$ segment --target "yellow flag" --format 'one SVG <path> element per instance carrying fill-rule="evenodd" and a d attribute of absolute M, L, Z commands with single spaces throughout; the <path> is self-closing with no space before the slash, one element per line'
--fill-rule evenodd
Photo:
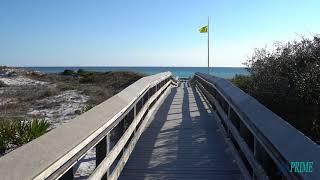
<path fill-rule="evenodd" d="M 208 26 L 204 26 L 200 28 L 199 31 L 201 33 L 207 33 L 208 31 Z"/>

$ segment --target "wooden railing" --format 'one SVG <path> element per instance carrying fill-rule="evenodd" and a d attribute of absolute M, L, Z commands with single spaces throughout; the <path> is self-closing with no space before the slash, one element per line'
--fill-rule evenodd
<path fill-rule="evenodd" d="M 238 162 L 245 177 L 255 179 L 309 179 L 311 180 L 320 179 L 320 146 L 313 142 L 307 137 L 278 116 L 261 104 L 255 99 L 242 91 L 227 80 L 201 73 L 196 73 L 191 82 L 196 85 L 205 96 L 208 101 L 216 111 L 223 131 L 228 141 L 236 155 Z M 313 162 L 312 172 L 306 173 L 299 173 L 291 172 L 290 162 Z"/>
<path fill-rule="evenodd" d="M 163 94 L 170 90 L 171 85 L 176 83 L 170 72 L 166 72 L 151 76 L 144 77 L 114 96 L 68 123 L 54 129 L 42 136 L 0 158 L 0 179 L 5 180 L 38 179 L 73 179 L 74 175 L 73 166 L 92 148 L 96 147 L 96 168 L 88 179 L 117 179 L 136 143 L 144 129 L 150 114 L 160 103 L 165 96 Z"/>

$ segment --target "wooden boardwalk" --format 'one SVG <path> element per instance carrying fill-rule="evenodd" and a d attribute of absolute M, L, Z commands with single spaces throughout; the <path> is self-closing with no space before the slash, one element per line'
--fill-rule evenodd
<path fill-rule="evenodd" d="M 206 104 L 202 96 L 194 89 L 183 83 L 180 87 L 174 88 L 157 111 L 151 117 L 149 126 L 141 137 L 121 174 L 120 179 L 124 180 L 145 179 L 228 179 L 232 180 L 237 179 L 242 179 L 240 171 L 230 154 L 222 136 L 218 131 L 218 127 L 214 118 L 215 117 Z"/>

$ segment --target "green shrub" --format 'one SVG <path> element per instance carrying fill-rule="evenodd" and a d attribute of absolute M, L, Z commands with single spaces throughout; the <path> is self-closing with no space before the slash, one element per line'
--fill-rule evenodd
<path fill-rule="evenodd" d="M 55 87 L 51 87 L 40 86 L 36 87 L 30 87 L 22 88 L 18 90 L 15 92 L 15 96 L 19 101 L 26 102 L 26 101 L 33 102 L 39 99 L 47 98 L 48 97 L 57 95 L 59 92 L 57 88 Z"/>
<path fill-rule="evenodd" d="M 231 81 L 231 82 L 237 86 L 241 89 L 245 91 L 246 92 L 248 92 L 250 88 L 252 81 L 251 83 L 251 78 L 250 76 L 242 75 L 234 75 L 236 76 L 232 78 Z"/>
<path fill-rule="evenodd" d="M 5 151 L 8 145 L 7 141 L 6 143 L 6 138 L 2 137 L 1 133 L 0 135 L 0 155 L 5 153 Z"/>
<path fill-rule="evenodd" d="M 277 99 L 282 102 L 290 100 L 287 98 L 289 97 L 293 98 L 289 102 L 300 102 L 304 104 L 320 104 L 320 37 L 314 37 L 313 40 L 304 39 L 300 42 L 296 41 L 283 44 L 279 43 L 275 45 L 274 51 L 268 51 L 265 49 L 257 49 L 251 58 L 246 62 L 253 81 L 252 87 L 255 91 L 266 92 L 276 92 L 278 97 Z"/>
<path fill-rule="evenodd" d="M 274 51 L 269 51 L 266 49 L 256 49 L 252 57 L 247 60 L 246 64 L 250 73 L 250 80 L 248 81 L 241 78 L 241 82 L 235 80 L 239 87 L 250 89 L 250 94 L 257 98 L 261 102 L 285 119 L 298 129 L 317 142 L 320 143 L 320 73 L 320 36 L 315 36 L 312 40 L 303 38 L 301 41 L 297 41 L 285 43 L 279 43 L 275 44 Z"/>
<path fill-rule="evenodd" d="M 94 107 L 92 104 L 88 104 L 87 106 L 86 104 L 83 110 L 83 112 L 87 112 L 88 111 Z"/>
<path fill-rule="evenodd" d="M 13 120 L 4 120 L 0 121 L 0 154 L 3 154 L 8 149 L 10 144 L 11 145 L 20 146 L 31 141 L 36 138 L 44 134 L 48 131 L 50 125 L 47 121 L 43 120 L 36 119 L 29 121 L 14 120 L 16 119 Z"/>
<path fill-rule="evenodd" d="M 27 129 L 29 140 L 30 141 L 36 138 L 41 136 L 41 135 L 45 134 L 50 126 L 50 125 L 47 121 L 43 120 L 35 119 L 30 122 L 32 123 L 27 123 L 27 128 L 29 129 Z"/>
<path fill-rule="evenodd" d="M 93 83 L 95 81 L 96 77 L 97 76 L 93 73 L 84 73 L 86 74 L 82 74 L 79 81 L 81 83 Z"/>
<path fill-rule="evenodd" d="M 65 75 L 74 75 L 77 73 L 75 71 L 66 69 L 67 70 L 65 70 L 60 74 Z"/>
<path fill-rule="evenodd" d="M 77 74 L 79 75 L 83 75 L 87 73 L 88 72 L 83 69 L 78 69 Z"/>
<path fill-rule="evenodd" d="M 4 120 L 6 121 L 0 121 L 0 154 L 3 154 L 8 147 L 10 143 L 11 143 L 15 136 L 15 126 L 13 122 L 12 121 L 8 121 Z"/>
<path fill-rule="evenodd" d="M 77 71 L 77 75 L 80 76 L 79 82 L 82 83 L 93 83 L 96 79 L 96 78 L 99 73 L 97 72 L 89 72 L 82 69 L 80 69 Z"/>

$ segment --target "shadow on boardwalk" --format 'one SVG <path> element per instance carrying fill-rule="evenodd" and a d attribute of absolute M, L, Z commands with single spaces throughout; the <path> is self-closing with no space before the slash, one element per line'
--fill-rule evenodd
<path fill-rule="evenodd" d="M 237 165 L 233 163 L 231 155 L 226 153 L 227 147 L 222 137 L 217 132 L 217 126 L 212 113 L 206 105 L 202 96 L 194 89 L 183 83 L 182 87 L 174 88 L 154 115 L 151 117 L 149 126 L 143 134 L 128 161 L 119 179 L 240 179 L 241 175 Z"/>

